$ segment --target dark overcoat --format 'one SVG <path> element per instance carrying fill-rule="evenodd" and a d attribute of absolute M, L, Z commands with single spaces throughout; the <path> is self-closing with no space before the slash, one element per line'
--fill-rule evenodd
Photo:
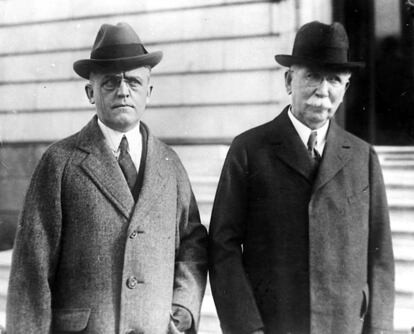
<path fill-rule="evenodd" d="M 209 249 L 211 286 L 222 328 L 224 333 L 239 334 L 250 333 L 257 328 L 264 328 L 266 334 L 326 334 L 387 333 L 392 333 L 394 294 L 394 264 L 386 196 L 378 158 L 371 146 L 341 129 L 332 120 L 327 136 L 327 141 L 318 174 L 313 179 L 311 163 L 304 145 L 289 119 L 286 108 L 280 115 L 270 122 L 241 134 L 233 141 L 224 165 L 215 200 L 210 228 Z"/>
<path fill-rule="evenodd" d="M 173 303 L 186 307 L 194 317 L 194 327 L 187 333 L 195 333 L 198 324 L 200 308 L 206 282 L 207 256 L 207 236 L 205 228 L 201 225 L 197 206 L 185 171 L 178 157 L 172 150 L 149 133 L 143 183 L 136 205 L 116 159 L 106 144 L 95 118 L 78 133 L 53 145 L 46 151 L 34 173 L 26 198 L 15 241 L 9 285 L 6 322 L 8 334 L 37 333 L 35 334 L 77 332 L 95 334 L 134 333 L 165 334 L 170 326 L 170 311 Z"/>

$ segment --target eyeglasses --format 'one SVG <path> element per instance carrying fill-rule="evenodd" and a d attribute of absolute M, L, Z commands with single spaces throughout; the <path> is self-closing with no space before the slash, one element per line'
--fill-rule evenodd
<path fill-rule="evenodd" d="M 122 82 L 124 81 L 129 88 L 133 90 L 137 90 L 139 88 L 143 85 L 142 79 L 137 77 L 126 77 L 119 75 L 115 76 L 107 76 L 103 79 L 103 83 L 101 85 L 105 90 L 109 91 L 113 91 L 119 88 Z"/>
<path fill-rule="evenodd" d="M 321 71 L 315 71 L 307 70 L 302 73 L 301 77 L 305 82 L 308 86 L 315 87 L 319 86 L 322 82 L 326 80 L 330 85 L 334 86 L 338 86 L 347 84 L 348 80 L 348 74 L 344 72 L 345 73 L 324 73 Z M 299 71 L 289 70 L 292 73 Z"/>

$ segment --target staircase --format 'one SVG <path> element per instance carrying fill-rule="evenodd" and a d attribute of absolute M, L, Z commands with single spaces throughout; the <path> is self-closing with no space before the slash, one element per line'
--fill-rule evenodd
<path fill-rule="evenodd" d="M 396 272 L 396 303 L 394 315 L 395 317 L 395 333 L 410 333 L 411 328 L 414 327 L 414 147 L 383 147 L 377 147 L 386 186 L 389 205 L 395 262 Z"/>
<path fill-rule="evenodd" d="M 386 185 L 390 211 L 396 267 L 396 296 L 395 319 L 395 334 L 408 334 L 414 325 L 414 147 L 377 147 Z M 224 159 L 227 152 L 228 146 L 224 145 L 210 145 L 188 146 L 183 145 L 174 147 L 180 156 L 190 176 L 196 198 L 199 204 L 201 219 L 204 225 L 208 226 L 210 219 L 211 209 L 218 180 Z M 209 286 L 208 285 L 202 307 L 202 313 L 199 333 L 204 334 L 217 334 L 221 333 L 214 304 Z M 0 324 L 4 324 L 4 317 L 7 281 L 11 256 L 11 251 L 0 252 Z"/>
<path fill-rule="evenodd" d="M 6 298 L 8 282 L 9 273 L 10 269 L 11 257 L 12 252 L 10 251 L 0 251 L 0 325 L 4 326 L 5 322 L 5 314 Z"/>

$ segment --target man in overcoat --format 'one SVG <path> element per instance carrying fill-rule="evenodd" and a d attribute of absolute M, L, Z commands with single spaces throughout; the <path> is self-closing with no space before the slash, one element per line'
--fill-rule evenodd
<path fill-rule="evenodd" d="M 74 62 L 74 72 L 89 81 L 86 86 L 87 98 L 96 108 L 97 115 L 79 132 L 52 145 L 44 154 L 34 173 L 27 193 L 16 236 L 8 294 L 6 328 L 8 334 L 83 333 L 105 334 L 124 333 L 134 334 L 197 333 L 200 308 L 206 282 L 207 258 L 207 232 L 201 224 L 198 210 L 186 172 L 175 152 L 156 138 L 141 120 L 151 89 L 149 81 L 151 68 L 158 64 L 162 57 L 161 51 L 150 53 L 145 49 L 136 33 L 128 24 L 120 23 L 116 25 L 103 24 L 99 30 L 89 58 Z"/>
<path fill-rule="evenodd" d="M 332 119 L 342 101 L 349 82 L 352 70 L 364 64 L 348 60 L 348 39 L 344 27 L 339 23 L 328 25 L 316 21 L 304 25 L 297 32 L 292 55 L 276 55 L 276 61 L 289 69 L 285 72 L 285 85 L 292 102 L 273 120 L 237 136 L 230 147 L 222 172 L 215 200 L 210 227 L 209 250 L 211 286 L 223 333 L 240 334 L 260 333 L 273 334 L 352 334 L 361 333 L 392 334 L 393 321 L 394 287 L 394 266 L 388 210 L 383 180 L 378 159 L 373 147 L 340 128 Z"/>

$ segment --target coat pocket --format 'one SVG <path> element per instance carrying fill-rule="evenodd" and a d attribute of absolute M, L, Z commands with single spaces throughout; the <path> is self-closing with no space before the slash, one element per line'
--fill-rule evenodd
<path fill-rule="evenodd" d="M 65 332 L 79 332 L 84 330 L 87 326 L 90 315 L 91 310 L 88 308 L 75 308 L 71 309 L 53 309 L 53 319 L 52 324 L 54 331 Z"/>
<path fill-rule="evenodd" d="M 363 298 L 362 301 L 360 315 L 360 320 L 363 321 L 368 311 L 369 301 L 369 287 L 366 283 L 362 291 Z"/>
<path fill-rule="evenodd" d="M 366 186 L 362 187 L 362 190 L 355 192 L 348 196 L 347 195 L 347 200 L 350 205 L 352 205 L 358 203 L 367 203 L 369 191 L 369 185 L 364 185 Z"/>

